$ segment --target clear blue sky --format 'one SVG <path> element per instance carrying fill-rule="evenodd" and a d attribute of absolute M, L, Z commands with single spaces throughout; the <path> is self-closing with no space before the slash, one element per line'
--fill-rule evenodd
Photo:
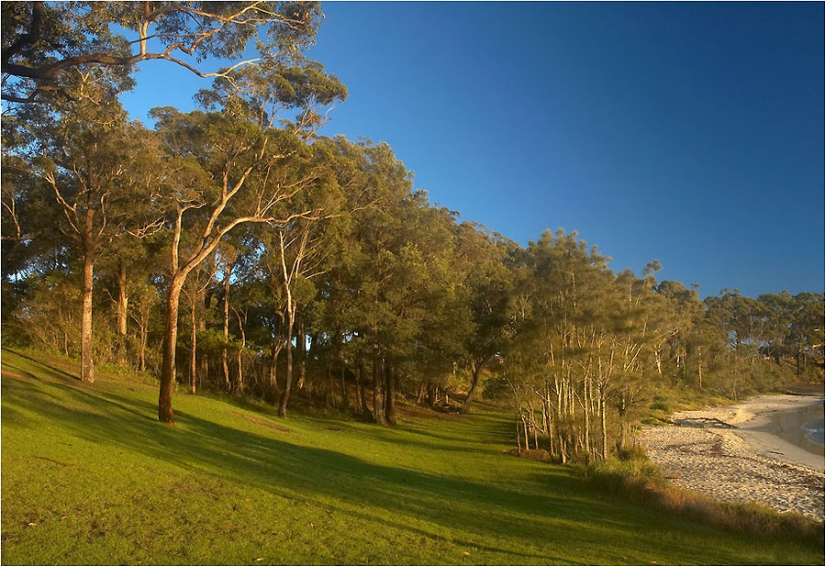
<path fill-rule="evenodd" d="M 460 212 L 463 220 L 476 221 L 524 245 L 547 229 L 578 230 L 580 237 L 614 259 L 609 266 L 616 272 L 628 267 L 640 274 L 645 264 L 657 258 L 663 266 L 657 278 L 698 284 L 701 296 L 715 295 L 728 286 L 754 297 L 767 292 L 825 292 L 825 73 L 822 3 L 422 3 L 344 2 L 323 4 L 326 17 L 310 55 L 347 84 L 350 98 L 331 112 L 332 121 L 321 133 L 388 142 L 433 202 Z M 132 114 L 145 120 L 147 109 L 165 104 L 191 110 L 193 93 L 209 83 L 171 70 L 166 63 L 148 62 L 137 76 L 139 88 L 122 99 Z"/>

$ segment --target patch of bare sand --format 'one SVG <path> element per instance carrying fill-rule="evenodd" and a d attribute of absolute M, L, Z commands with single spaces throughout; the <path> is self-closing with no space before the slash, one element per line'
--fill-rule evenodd
<path fill-rule="evenodd" d="M 795 511 L 821 521 L 825 518 L 825 458 L 790 443 L 769 431 L 773 413 L 795 410 L 823 401 L 819 398 L 790 395 L 756 397 L 737 405 L 676 413 L 671 418 L 680 425 L 642 427 L 638 440 L 646 447 L 649 457 L 661 466 L 666 476 L 677 486 L 698 491 L 719 500 L 755 502 L 782 512 Z"/>

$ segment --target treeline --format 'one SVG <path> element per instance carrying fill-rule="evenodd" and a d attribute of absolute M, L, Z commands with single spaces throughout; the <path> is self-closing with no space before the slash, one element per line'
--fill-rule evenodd
<path fill-rule="evenodd" d="M 153 129 L 129 120 L 116 95 L 129 86 L 129 69 L 76 59 L 60 88 L 34 88 L 41 104 L 23 100 L 24 74 L 2 121 L 2 320 L 4 345 L 33 345 L 80 357 L 80 378 L 92 384 L 96 362 L 128 364 L 159 377 L 159 420 L 173 424 L 172 395 L 177 383 L 193 393 L 206 389 L 266 399 L 285 418 L 293 395 L 308 404 L 359 414 L 380 424 L 395 423 L 399 398 L 446 410 L 450 394 L 467 412 L 478 395 L 511 399 L 518 420 L 519 448 L 543 448 L 562 461 L 581 453 L 603 458 L 626 442 L 642 407 L 662 387 L 685 386 L 737 397 L 793 379 L 822 379 L 823 294 L 780 294 L 750 299 L 730 290 L 701 302 L 696 292 L 675 281 L 656 282 L 654 261 L 640 278 L 629 271 L 613 274 L 605 259 L 570 232 L 546 233 L 525 248 L 430 202 L 389 146 L 316 135 L 328 109 L 348 94 L 338 79 L 291 48 L 261 63 L 228 70 L 197 96 L 201 109 L 186 114 L 167 106 L 152 110 Z M 251 2 L 214 8 L 226 9 L 261 9 L 260 18 L 287 13 L 291 27 L 274 30 L 295 40 L 295 22 L 311 22 L 320 12 L 315 5 Z M 4 24 L 20 21 L 17 45 L 33 23 L 4 3 Z M 76 9 L 79 4 L 32 5 L 55 10 Z M 94 35 L 89 29 L 73 36 L 76 45 Z M 148 7 L 134 28 L 153 22 Z M 93 3 L 82 16 L 105 8 Z M 23 50 L 31 65 L 44 64 Z M 196 32 L 177 28 L 183 38 Z"/>

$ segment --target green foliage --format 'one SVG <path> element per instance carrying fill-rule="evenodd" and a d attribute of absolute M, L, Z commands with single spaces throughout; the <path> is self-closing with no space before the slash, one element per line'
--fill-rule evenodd
<path fill-rule="evenodd" d="M 3 100 L 15 102 L 54 101 L 57 94 L 67 99 L 77 95 L 76 68 L 106 78 L 114 93 L 131 88 L 130 72 L 139 61 L 161 59 L 184 67 L 201 76 L 205 75 L 196 65 L 209 57 L 230 59 L 240 58 L 252 40 L 262 60 L 268 61 L 288 59 L 313 42 L 323 13 L 318 2 L 257 2 L 194 2 L 180 3 L 158 2 L 138 4 L 110 2 L 14 2 L 2 5 L 3 72 L 9 80 L 3 80 Z M 164 49 L 152 53 L 150 39 L 160 42 Z"/>

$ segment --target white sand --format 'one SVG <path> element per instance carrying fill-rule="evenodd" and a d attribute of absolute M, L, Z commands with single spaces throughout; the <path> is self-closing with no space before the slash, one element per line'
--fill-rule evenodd
<path fill-rule="evenodd" d="M 819 398 L 809 396 L 782 395 L 754 397 L 738 405 L 677 413 L 672 416 L 673 421 L 683 426 L 644 426 L 637 439 L 646 447 L 649 457 L 661 466 L 666 476 L 677 486 L 695 490 L 720 500 L 756 502 L 782 512 L 796 511 L 821 521 L 825 518 L 825 456 L 814 454 L 767 431 L 771 422 L 771 413 L 799 409 L 816 403 Z"/>

